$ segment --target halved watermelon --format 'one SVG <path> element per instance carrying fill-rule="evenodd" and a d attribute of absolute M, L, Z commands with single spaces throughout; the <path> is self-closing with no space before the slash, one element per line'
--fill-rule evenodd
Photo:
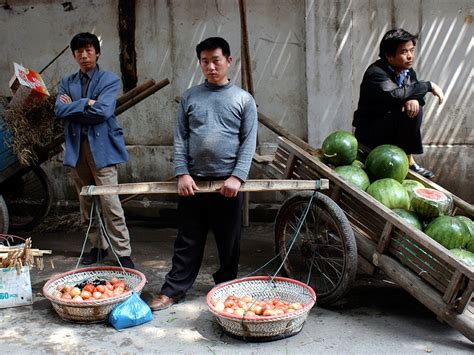
<path fill-rule="evenodd" d="M 442 192 L 434 189 L 421 187 L 417 187 L 412 190 L 411 202 L 411 206 L 416 213 L 423 218 L 433 218 L 445 214 L 449 214 L 452 207 L 452 199 Z"/>

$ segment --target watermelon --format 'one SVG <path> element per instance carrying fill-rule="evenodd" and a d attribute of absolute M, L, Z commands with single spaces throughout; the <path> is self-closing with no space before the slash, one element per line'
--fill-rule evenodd
<path fill-rule="evenodd" d="M 424 187 L 424 186 L 421 182 L 414 180 L 408 179 L 404 179 L 406 180 L 403 180 L 402 184 L 407 191 L 411 199 L 413 193 L 413 189 L 417 187 Z"/>
<path fill-rule="evenodd" d="M 448 196 L 442 192 L 438 191 L 434 189 L 421 187 L 417 187 L 412 190 L 412 195 L 410 200 L 411 206 L 418 215 L 423 218 L 433 218 L 445 214 L 449 214 L 452 203 L 452 200 Z"/>
<path fill-rule="evenodd" d="M 471 252 L 463 249 L 455 248 L 456 249 L 451 249 L 450 252 L 456 256 L 460 261 L 464 263 L 470 267 L 474 268 L 474 253 Z"/>
<path fill-rule="evenodd" d="M 405 178 L 408 172 L 409 163 L 406 153 L 400 148 L 396 146 L 386 144 L 388 145 L 382 145 L 377 147 L 370 152 L 365 163 L 368 174 L 371 180 L 375 180 L 385 178 L 391 178 L 396 180 L 401 183 Z"/>
<path fill-rule="evenodd" d="M 391 209 L 399 208 L 400 209 L 409 209 L 410 202 L 408 194 L 402 184 L 395 180 L 390 178 L 384 178 L 374 182 L 367 188 L 366 192 L 383 204 L 387 207 Z"/>
<path fill-rule="evenodd" d="M 335 172 L 339 175 L 345 180 L 353 184 L 361 189 L 365 191 L 370 184 L 369 178 L 368 177 L 364 170 L 358 167 L 351 165 L 340 166 L 335 168 Z"/>
<path fill-rule="evenodd" d="M 470 236 L 468 228 L 459 220 L 451 216 L 439 216 L 429 223 L 424 232 L 433 239 L 435 240 L 448 249 L 463 248 L 470 241 Z"/>
<path fill-rule="evenodd" d="M 470 234 L 470 239 L 466 246 L 466 249 L 471 252 L 474 253 L 474 222 L 469 218 L 465 216 L 456 216 L 454 217 L 464 223 L 469 230 Z"/>
<path fill-rule="evenodd" d="M 364 163 L 361 161 L 356 159 L 356 160 L 353 161 L 351 165 L 354 166 L 358 167 L 362 169 L 366 168 L 365 167 Z"/>
<path fill-rule="evenodd" d="M 413 211 L 409 211 L 404 209 L 400 209 L 396 208 L 398 209 L 393 209 L 394 212 L 408 224 L 412 226 L 417 229 L 422 230 L 422 224 L 417 215 Z"/>
<path fill-rule="evenodd" d="M 356 159 L 358 148 L 358 143 L 356 139 L 350 132 L 344 131 L 335 131 L 328 136 L 323 142 L 322 147 L 322 151 L 325 161 L 335 166 L 349 165 Z"/>

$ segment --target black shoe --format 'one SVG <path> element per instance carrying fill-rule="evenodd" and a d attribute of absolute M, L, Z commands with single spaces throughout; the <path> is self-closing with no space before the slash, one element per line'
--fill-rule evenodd
<path fill-rule="evenodd" d="M 102 260 L 108 255 L 108 251 L 105 249 L 92 248 L 90 252 L 81 259 L 81 264 L 86 265 L 90 265 Z"/>
<path fill-rule="evenodd" d="M 121 263 L 122 267 L 127 268 L 135 269 L 135 266 L 132 260 L 129 256 L 125 256 L 123 257 L 119 257 L 120 264 L 118 265 L 120 266 Z"/>
<path fill-rule="evenodd" d="M 410 170 L 411 170 L 423 176 L 428 179 L 432 179 L 435 176 L 434 173 L 427 169 L 415 163 L 415 164 L 409 166 Z"/>

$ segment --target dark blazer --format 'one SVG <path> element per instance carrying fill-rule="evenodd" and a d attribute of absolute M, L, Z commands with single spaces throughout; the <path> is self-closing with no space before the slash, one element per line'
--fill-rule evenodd
<path fill-rule="evenodd" d="M 424 96 L 432 90 L 430 81 L 419 81 L 414 70 L 410 69 L 409 74 L 402 87 L 397 86 L 394 71 L 390 69 L 386 61 L 379 59 L 368 67 L 364 75 L 360 88 L 360 95 L 358 107 L 354 114 L 353 125 L 356 129 L 356 137 L 362 140 L 362 143 L 372 148 L 380 144 L 394 144 L 393 139 L 394 134 L 400 126 L 400 120 L 407 116 L 402 112 L 402 108 L 405 102 L 412 99 L 417 99 L 422 107 L 425 103 Z"/>
<path fill-rule="evenodd" d="M 80 146 L 80 132 L 83 125 L 87 125 L 87 136 L 91 150 L 97 169 L 127 161 L 128 157 L 123 135 L 123 131 L 120 127 L 114 114 L 116 103 L 116 98 L 120 88 L 120 79 L 113 73 L 102 70 L 98 69 L 90 81 L 86 98 L 81 98 L 81 84 L 79 72 L 66 77 L 61 81 L 55 105 L 55 113 L 57 118 L 64 120 L 65 151 L 64 165 L 75 167 L 79 156 Z M 63 94 L 70 96 L 73 102 L 68 104 L 60 102 L 59 97 Z M 87 103 L 89 99 L 97 100 L 90 108 Z"/>

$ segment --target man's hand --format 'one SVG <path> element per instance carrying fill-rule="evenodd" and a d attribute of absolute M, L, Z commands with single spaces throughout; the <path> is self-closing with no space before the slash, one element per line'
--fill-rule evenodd
<path fill-rule="evenodd" d="M 220 194 L 226 197 L 231 198 L 236 197 L 238 193 L 241 186 L 241 180 L 234 176 L 232 176 L 225 180 L 223 185 L 217 190 L 220 191 Z"/>
<path fill-rule="evenodd" d="M 92 105 L 97 101 L 95 100 L 89 99 L 87 103 L 88 106 L 90 107 L 94 106 Z"/>
<path fill-rule="evenodd" d="M 65 94 L 60 95 L 60 99 L 59 97 L 61 103 L 67 104 L 72 103 L 72 98 Z"/>
<path fill-rule="evenodd" d="M 199 189 L 196 184 L 193 178 L 189 175 L 180 175 L 178 179 L 178 195 L 181 196 L 193 196 L 195 191 L 198 191 Z"/>
<path fill-rule="evenodd" d="M 407 116 L 411 118 L 416 118 L 419 112 L 420 106 L 418 100 L 408 100 L 408 102 L 407 100 L 402 108 L 402 112 L 406 112 Z"/>
<path fill-rule="evenodd" d="M 441 105 L 444 99 L 444 94 L 442 90 L 438 85 L 433 82 L 431 82 L 432 90 L 433 91 L 431 91 L 434 96 L 438 97 L 438 103 Z"/>

